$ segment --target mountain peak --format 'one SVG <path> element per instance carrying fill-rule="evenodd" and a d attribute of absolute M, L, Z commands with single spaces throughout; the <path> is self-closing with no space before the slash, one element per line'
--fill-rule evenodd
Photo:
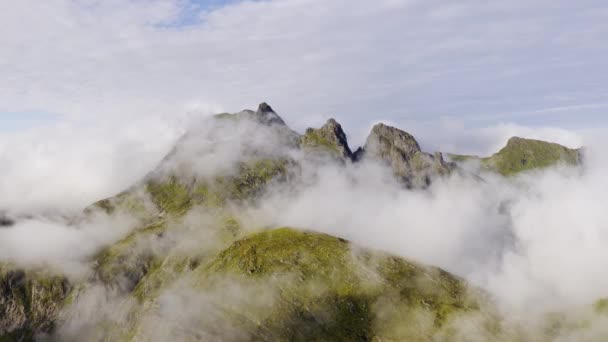
<path fill-rule="evenodd" d="M 397 148 L 403 152 L 409 154 L 421 151 L 419 144 L 412 135 L 404 131 L 394 127 L 386 125 L 382 123 L 374 125 L 369 136 L 368 136 L 365 147 L 366 150 L 371 152 L 391 145 Z"/>
<path fill-rule="evenodd" d="M 257 112 L 259 113 L 263 113 L 270 112 L 274 113 L 274 111 L 270 105 L 265 102 L 263 102 L 259 104 Z"/>
<path fill-rule="evenodd" d="M 374 125 L 362 151 L 358 150 L 355 154 L 355 159 L 368 156 L 374 158 L 383 160 L 390 165 L 396 175 L 404 182 L 407 187 L 413 187 L 418 188 L 428 186 L 433 178 L 439 175 L 449 174 L 454 166 L 448 163 L 445 163 L 441 154 L 434 155 L 423 152 L 415 138 L 410 134 L 397 128 L 380 123 Z"/>
<path fill-rule="evenodd" d="M 252 120 L 262 124 L 269 125 L 276 125 L 286 126 L 286 124 L 282 118 L 278 115 L 268 103 L 264 102 L 259 104 L 257 111 L 253 111 L 249 109 L 245 109 L 235 114 L 225 113 L 216 114 L 214 117 L 217 119 L 236 119 L 236 120 L 244 118 Z"/>
<path fill-rule="evenodd" d="M 270 105 L 265 102 L 263 102 L 258 106 L 258 110 L 253 114 L 256 120 L 264 124 L 272 125 L 277 124 L 277 125 L 286 126 L 286 124 L 282 118 L 274 111 Z"/>
<path fill-rule="evenodd" d="M 581 154 L 579 150 L 571 149 L 556 143 L 549 142 L 538 140 L 522 138 L 514 136 L 508 140 L 506 146 L 485 161 L 490 166 L 503 175 L 511 175 L 527 170 L 547 167 L 560 162 L 570 165 L 578 165 L 581 161 Z"/>
<path fill-rule="evenodd" d="M 516 136 L 512 136 L 512 137 L 508 139 L 507 144 L 519 142 L 518 141 L 524 140 L 526 139 Z"/>
<path fill-rule="evenodd" d="M 508 139 L 506 146 L 511 146 L 528 142 L 535 142 L 547 144 L 555 144 L 553 143 L 540 140 L 539 140 L 524 138 L 516 136 L 512 136 L 512 137 Z"/>
<path fill-rule="evenodd" d="M 352 159 L 352 152 L 349 148 L 346 135 L 341 126 L 335 119 L 330 118 L 320 129 L 308 128 L 302 137 L 301 142 L 304 147 L 319 148 L 338 154 L 342 157 L 348 159 Z"/>

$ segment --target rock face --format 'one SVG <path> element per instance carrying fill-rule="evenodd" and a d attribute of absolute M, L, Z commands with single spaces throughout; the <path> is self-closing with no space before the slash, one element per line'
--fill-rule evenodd
<path fill-rule="evenodd" d="M 41 271 L 26 271 L 7 265 L 0 265 L 0 341 L 24 341 L 31 340 L 36 333 L 45 333 L 51 331 L 59 313 L 71 291 L 71 285 L 64 277 L 47 274 Z"/>
<path fill-rule="evenodd" d="M 249 119 L 262 124 L 267 125 L 274 125 L 287 126 L 283 119 L 273 110 L 271 106 L 264 102 L 258 105 L 258 109 L 254 111 L 246 109 L 234 114 L 227 113 L 223 113 L 215 115 L 215 118 L 222 119 Z"/>
<path fill-rule="evenodd" d="M 266 124 L 277 124 L 286 126 L 286 125 L 282 118 L 273 110 L 271 106 L 264 102 L 257 107 L 256 115 L 260 121 Z"/>
<path fill-rule="evenodd" d="M 5 227 L 10 227 L 14 225 L 15 224 L 15 220 L 7 216 L 1 212 L 0 213 L 0 228 Z"/>
<path fill-rule="evenodd" d="M 408 187 L 415 188 L 425 187 L 431 184 L 432 179 L 442 175 L 448 175 L 455 166 L 444 161 L 440 152 L 433 155 L 421 151 L 420 146 L 413 136 L 399 129 L 381 123 L 374 126 L 362 150 L 356 153 L 357 159 L 364 158 L 374 158 L 382 160 L 390 165 L 395 175 L 401 179 Z"/>
<path fill-rule="evenodd" d="M 324 151 L 347 160 L 352 160 L 353 154 L 348 145 L 346 135 L 341 126 L 337 121 L 332 118 L 327 121 L 320 129 L 308 128 L 305 133 L 301 138 L 301 146 L 308 149 Z"/>

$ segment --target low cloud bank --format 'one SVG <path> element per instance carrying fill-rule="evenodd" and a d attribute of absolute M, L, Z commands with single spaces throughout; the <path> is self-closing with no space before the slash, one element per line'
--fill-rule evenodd
<path fill-rule="evenodd" d="M 506 179 L 492 174 L 481 174 L 482 180 L 457 174 L 434 183 L 426 191 L 404 191 L 385 167 L 372 163 L 349 165 L 343 168 L 328 166 L 315 169 L 304 186 L 296 190 L 274 189 L 260 206 L 251 210 L 249 216 L 270 226 L 285 225 L 310 228 L 349 239 L 361 245 L 372 247 L 441 267 L 460 275 L 492 293 L 507 307 L 528 310 L 532 309 L 549 310 L 588 304 L 607 295 L 608 276 L 603 275 L 608 263 L 608 213 L 603 207 L 608 201 L 608 165 L 603 148 L 605 140 L 590 139 L 584 168 L 570 168 L 563 165 Z"/>
<path fill-rule="evenodd" d="M 236 125 L 202 126 L 182 140 L 181 148 L 173 152 L 174 162 L 190 164 L 189 176 L 206 177 L 225 173 L 243 158 L 251 158 L 251 150 L 259 151 L 261 156 L 285 156 L 297 160 L 299 177 L 289 185 L 273 184 L 256 204 L 239 209 L 238 219 L 249 228 L 291 226 L 316 230 L 351 240 L 358 245 L 386 251 L 417 261 L 441 267 L 465 278 L 497 299 L 501 309 L 519 313 L 524 317 L 537 313 L 588 306 L 607 295 L 608 279 L 604 271 L 608 266 L 608 213 L 602 206 L 608 202 L 608 160 L 605 153 L 606 141 L 595 134 L 585 135 L 585 165 L 581 168 L 570 168 L 562 165 L 509 178 L 483 172 L 480 178 L 458 173 L 436 181 L 426 190 L 406 190 L 395 179 L 387 167 L 373 160 L 364 160 L 359 163 L 342 163 L 290 149 L 267 128 L 243 122 Z M 12 261 L 21 265 L 50 265 L 70 274 L 87 274 L 93 253 L 124 236 L 140 222 L 118 213 L 111 216 L 99 215 L 77 223 L 59 216 L 37 214 L 17 220 L 13 226 L 0 228 L 0 261 Z M 74 212 L 83 205 L 66 185 L 71 179 L 59 177 L 60 172 L 75 172 L 69 163 L 60 168 L 58 163 L 30 175 L 51 172 L 59 181 L 44 185 L 36 196 L 24 196 L 11 204 L 10 196 L 19 193 L 19 186 L 12 184 L 0 199 L 10 213 L 44 212 Z M 206 214 L 193 211 L 164 235 L 160 243 L 189 253 L 196 250 L 216 251 L 218 244 L 212 230 L 201 230 L 199 226 L 211 227 Z M 88 165 L 89 159 L 80 159 L 86 152 L 75 153 L 68 159 L 86 167 L 75 173 L 73 183 L 85 185 L 92 202 L 100 198 L 98 190 L 112 183 L 112 187 L 136 180 L 156 165 L 157 151 L 146 155 L 141 165 L 124 174 L 105 178 L 95 186 L 89 185 L 100 173 L 87 171 L 108 162 Z M 90 291 L 72 310 L 83 310 L 92 316 L 89 322 L 104 321 L 115 310 L 133 310 L 122 306 L 129 298 L 103 290 Z M 189 301 L 190 295 L 177 284 L 160 294 L 161 310 L 153 313 L 148 322 L 173 315 L 179 303 Z M 27 177 L 19 170 L 26 170 L 40 155 L 33 155 L 20 162 L 10 154 L 4 154 L 5 160 L 15 161 L 12 167 L 3 169 L 8 178 L 33 186 L 43 184 L 41 177 Z M 119 151 L 121 169 L 132 164 L 141 149 L 141 144 L 109 151 Z M 61 332 L 81 337 L 79 329 L 90 333 L 88 319 L 66 324 Z M 106 308 L 101 318 L 89 309 L 105 296 L 110 296 L 114 306 Z M 201 293 L 191 296 L 203 304 L 213 298 L 213 294 Z M 167 253 L 165 245 L 148 247 L 155 253 Z M 159 327 L 163 332 L 185 328 L 181 326 Z M 48 157 L 56 161 L 61 154 L 52 154 Z M 108 151 L 94 150 L 96 157 Z M 212 323 L 219 318 L 210 315 Z"/>

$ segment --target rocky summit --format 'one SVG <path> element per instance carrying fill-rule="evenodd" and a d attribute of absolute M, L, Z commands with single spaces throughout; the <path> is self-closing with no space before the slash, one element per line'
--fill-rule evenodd
<path fill-rule="evenodd" d="M 385 125 L 381 123 L 374 126 L 366 141 L 365 145 L 359 153 L 365 158 L 374 158 L 382 160 L 388 164 L 392 169 L 395 175 L 401 179 L 408 187 L 424 187 L 430 185 L 432 179 L 438 176 L 447 175 L 454 169 L 455 165 L 445 162 L 441 153 L 437 152 L 433 154 L 422 152 L 418 143 L 414 137 L 408 133 L 399 129 Z"/>
<path fill-rule="evenodd" d="M 346 135 L 341 126 L 336 120 L 332 118 L 327 121 L 320 129 L 308 128 L 305 133 L 301 138 L 301 146 L 306 149 L 319 149 L 333 154 L 346 160 L 353 160 L 353 154 L 349 148 Z"/>
<path fill-rule="evenodd" d="M 481 165 L 474 179 L 483 178 L 485 173 L 509 176 L 557 164 L 576 165 L 582 163 L 581 151 L 542 141 L 512 138 L 502 150 L 486 158 L 450 154 L 448 162 L 440 152 L 424 153 L 415 138 L 405 131 L 382 124 L 374 125 L 364 145 L 352 153 L 340 123 L 330 118 L 321 128 L 309 128 L 301 135 L 293 131 L 269 105 L 263 102 L 256 111 L 246 110 L 233 114 L 221 113 L 206 121 L 200 130 L 187 133 L 153 171 L 123 192 L 90 205 L 74 225 L 99 215 L 136 217 L 138 226 L 113 243 L 104 246 L 86 261 L 93 271 L 85 277 L 69 277 L 56 270 L 5 263 L 0 266 L 0 342 L 9 341 L 309 341 L 510 341 L 549 340 L 562 329 L 580 329 L 584 324 L 547 319 L 548 334 L 531 337 L 501 316 L 490 295 L 440 268 L 350 243 L 345 239 L 315 232 L 315 227 L 288 227 L 261 225 L 255 215 L 247 215 L 249 209 L 258 207 L 271 190 L 292 193 L 308 181 L 303 170 L 328 162 L 340 169 L 361 163 L 377 163 L 391 171 L 403 191 L 424 191 L 436 180 L 461 170 L 461 164 L 473 161 Z M 458 329 L 463 318 L 475 323 L 475 339 L 470 339 L 471 327 Z M 10 219 L 0 219 L 0 229 L 15 229 Z M 113 305 L 109 314 L 103 305 Z"/>

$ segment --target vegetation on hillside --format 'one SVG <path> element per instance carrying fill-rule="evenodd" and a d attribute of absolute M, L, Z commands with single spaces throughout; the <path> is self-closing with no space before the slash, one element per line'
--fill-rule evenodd
<path fill-rule="evenodd" d="M 287 154 L 278 156 L 253 153 L 236 162 L 232 170 L 205 176 L 183 176 L 179 170 L 159 168 L 130 188 L 113 197 L 99 201 L 84 210 L 87 215 L 96 211 L 111 215 L 123 214 L 138 217 L 140 225 L 118 241 L 101 249 L 90 259 L 94 273 L 86 282 L 123 294 L 129 304 L 128 322 L 104 321 L 94 333 L 109 340 L 146 341 L 147 319 L 157 314 L 163 297 L 182 282 L 196 293 L 212 293 L 216 297 L 206 303 L 206 308 L 190 317 L 195 322 L 164 322 L 187 340 L 219 339 L 224 331 L 213 325 L 221 321 L 238 330 L 237 340 L 298 341 L 393 341 L 468 340 L 458 325 L 459 320 L 474 318 L 476 335 L 488 340 L 527 340 L 530 336 L 515 329 L 509 330 L 498 317 L 487 294 L 472 288 L 462 279 L 440 269 L 380 252 L 357 247 L 338 237 L 292 228 L 266 229 L 242 220 L 241 210 L 257 204 L 258 199 L 274 184 L 290 184 L 300 165 Z M 0 342 L 33 340 L 36 334 L 52 333 L 59 321 L 59 313 L 83 295 L 65 277 L 40 270 L 25 270 L 4 263 L 0 267 Z M 389 165 L 407 187 L 426 187 L 434 178 L 451 174 L 456 167 L 454 163 L 444 161 L 441 153 L 429 154 L 422 151 L 414 137 L 399 129 L 381 124 L 375 126 L 357 159 L 350 149 L 340 125 L 332 119 L 319 129 L 308 129 L 291 148 L 328 153 L 338 161 L 374 158 Z M 449 160 L 459 163 L 474 161 L 483 169 L 507 176 L 560 163 L 576 166 L 581 160 L 580 151 L 541 141 L 513 138 L 498 153 L 486 158 L 449 154 Z M 268 105 L 264 104 L 256 111 L 218 114 L 215 118 L 229 123 L 252 119 L 260 124 L 278 127 L 291 137 L 292 132 Z M 585 326 L 586 322 L 559 318 L 547 320 L 550 331 L 538 339 L 545 340 L 575 326 Z M 604 299 L 594 305 L 595 314 L 604 315 L 607 307 Z M 227 282 L 243 291 L 233 299 Z M 172 163 L 172 153 L 162 163 Z M 217 320 L 210 323 L 209 314 Z"/>

